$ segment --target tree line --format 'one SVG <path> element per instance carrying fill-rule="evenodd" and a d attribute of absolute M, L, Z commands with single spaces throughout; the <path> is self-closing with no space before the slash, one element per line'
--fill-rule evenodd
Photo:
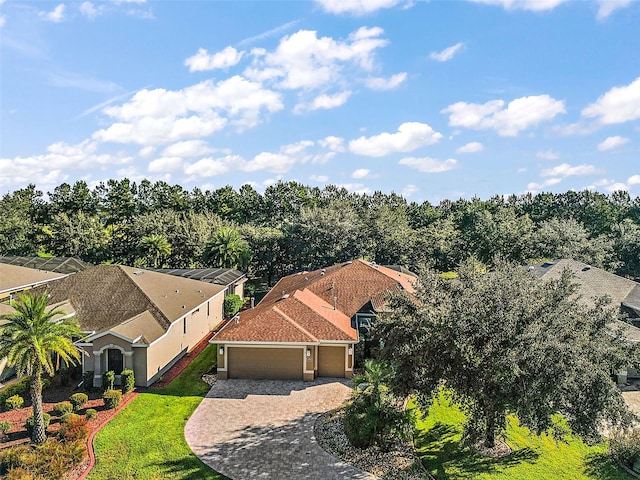
<path fill-rule="evenodd" d="M 40 253 L 78 257 L 90 263 L 114 262 L 143 267 L 182 267 L 224 266 L 245 269 L 252 275 L 266 279 L 269 284 L 289 272 L 319 267 L 356 258 L 366 258 L 381 264 L 395 264 L 414 269 L 423 264 L 440 271 L 451 271 L 471 256 L 490 264 L 496 256 L 519 264 L 543 259 L 572 258 L 633 278 L 640 278 L 640 198 L 633 199 L 623 190 L 608 195 L 587 190 L 577 192 L 528 194 L 442 201 L 438 204 L 411 202 L 396 193 L 357 194 L 337 186 L 311 187 L 294 181 L 279 182 L 266 188 L 262 194 L 247 183 L 237 190 L 229 186 L 203 192 L 199 187 L 189 191 L 179 185 L 143 180 L 138 183 L 125 179 L 104 181 L 91 189 L 85 181 L 59 185 L 45 197 L 34 185 L 5 194 L 0 201 L 0 255 L 33 255 Z"/>

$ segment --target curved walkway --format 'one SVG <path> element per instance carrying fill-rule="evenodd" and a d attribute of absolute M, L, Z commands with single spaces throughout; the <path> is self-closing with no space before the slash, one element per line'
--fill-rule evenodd
<path fill-rule="evenodd" d="M 340 406 L 349 396 L 351 390 L 343 379 L 319 379 L 313 382 L 258 380 L 226 380 L 216 382 L 188 421 L 185 430 L 186 441 L 194 453 L 205 463 L 217 471 L 235 480 L 254 479 L 314 479 L 323 480 L 354 479 L 373 480 L 374 476 L 345 463 L 324 451 L 316 442 L 313 432 L 314 421 L 319 414 Z"/>

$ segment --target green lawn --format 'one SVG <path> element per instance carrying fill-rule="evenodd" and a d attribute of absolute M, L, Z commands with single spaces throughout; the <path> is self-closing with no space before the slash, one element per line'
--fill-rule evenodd
<path fill-rule="evenodd" d="M 216 351 L 215 346 L 209 345 L 171 384 L 161 389 L 151 389 L 141 394 L 133 401 L 96 435 L 94 442 L 96 457 L 96 465 L 89 476 L 90 480 L 106 479 L 123 480 L 128 479 L 217 480 L 227 478 L 207 467 L 191 452 L 184 438 L 184 429 L 186 422 L 210 388 L 199 378 L 210 369 L 215 360 Z"/>
<path fill-rule="evenodd" d="M 515 417 L 510 417 L 506 434 L 506 441 L 513 450 L 512 454 L 501 459 L 492 459 L 480 456 L 469 449 L 460 446 L 459 442 L 465 417 L 458 407 L 451 404 L 442 394 L 429 410 L 429 415 L 419 421 L 416 442 L 419 454 L 426 468 L 439 480 L 465 478 L 482 479 L 536 480 L 540 479 L 567 480 L 595 479 L 612 480 L 623 480 L 628 478 L 607 455 L 607 448 L 605 444 L 589 446 L 576 437 L 570 436 L 563 442 L 558 442 L 546 435 L 538 436 L 521 426 Z"/>

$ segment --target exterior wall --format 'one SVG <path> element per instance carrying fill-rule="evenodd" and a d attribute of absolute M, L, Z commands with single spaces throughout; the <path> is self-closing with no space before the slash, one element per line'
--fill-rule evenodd
<path fill-rule="evenodd" d="M 89 353 L 90 357 L 85 357 L 83 365 L 83 371 L 94 370 L 94 386 L 99 388 L 102 384 L 102 374 L 109 370 L 107 359 L 107 349 L 119 349 L 123 354 L 123 369 L 133 369 L 136 381 L 136 385 L 142 385 L 142 375 L 140 382 L 138 377 L 141 373 L 135 370 L 134 357 L 136 353 L 129 342 L 113 335 L 108 334 L 94 340 L 92 347 L 83 347 L 86 352 Z M 118 383 L 119 379 L 118 377 L 115 382 Z"/>
<path fill-rule="evenodd" d="M 189 313 L 171 325 L 166 334 L 148 347 L 146 354 L 146 385 L 150 385 L 165 372 L 178 360 L 217 326 L 222 321 L 224 294 L 219 294 L 200 306 L 196 311 Z"/>
<path fill-rule="evenodd" d="M 1 360 L 0 358 L 0 381 L 3 381 L 7 378 L 15 374 L 15 369 L 7 366 L 7 360 L 6 358 L 2 358 Z"/>
<path fill-rule="evenodd" d="M 234 286 L 234 291 L 233 293 L 237 295 L 241 298 L 243 299 L 244 297 L 244 281 L 242 281 Z"/>

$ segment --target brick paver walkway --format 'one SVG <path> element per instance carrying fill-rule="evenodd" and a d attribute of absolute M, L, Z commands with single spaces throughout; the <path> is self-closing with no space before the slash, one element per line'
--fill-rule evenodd
<path fill-rule="evenodd" d="M 317 443 L 313 434 L 313 426 L 318 414 L 340 406 L 349 396 L 351 390 L 345 383 L 335 379 L 319 379 L 313 382 L 256 380 L 226 380 L 217 382 L 190 418 L 185 429 L 186 440 L 193 452 L 205 463 L 217 471 L 235 480 L 255 479 L 314 479 L 323 480 L 354 479 L 373 480 L 374 476 L 345 463 L 324 451 Z"/>

